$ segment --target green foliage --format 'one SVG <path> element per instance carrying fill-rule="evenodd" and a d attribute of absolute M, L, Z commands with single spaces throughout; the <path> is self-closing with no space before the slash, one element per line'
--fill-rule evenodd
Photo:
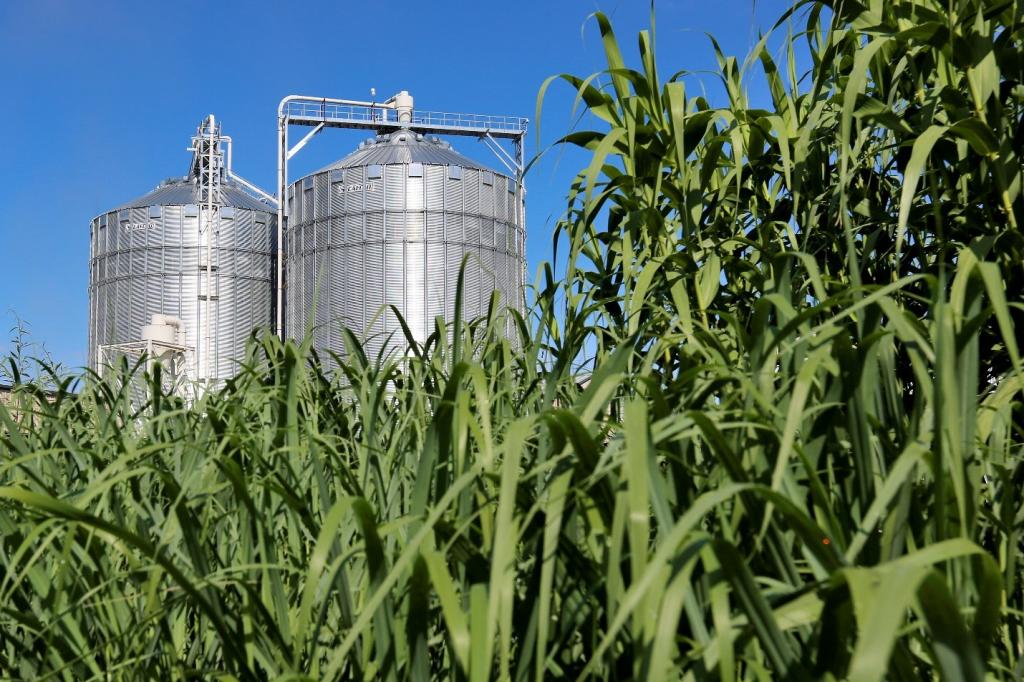
<path fill-rule="evenodd" d="M 554 242 L 567 248 L 565 281 L 545 268 L 530 319 L 513 318 L 517 338 L 504 339 L 505 312 L 445 328 L 402 358 L 366 358 L 352 334 L 338 374 L 328 376 L 307 348 L 269 338 L 254 343 L 239 376 L 190 406 L 163 391 L 159 371 L 148 377 L 151 399 L 133 401 L 133 379 L 61 381 L 53 394 L 20 384 L 0 427 L 0 673 L 12 678 L 484 679 L 1020 679 L 1024 671 L 1024 573 L 1019 562 L 1024 528 L 1024 403 L 1019 328 L 1024 328 L 1021 157 L 1024 140 L 1024 15 L 1018 3 L 975 0 L 801 2 L 776 28 L 789 29 L 781 68 L 761 43 L 745 66 L 718 52 L 726 107 L 689 95 L 682 79 L 658 80 L 651 34 L 640 34 L 638 71 L 627 67 L 606 17 L 597 14 L 609 70 L 588 79 L 564 76 L 601 128 L 565 137 L 593 154 L 574 183 Z M 756 67 L 768 81 L 771 104 L 750 106 L 743 78 Z"/>

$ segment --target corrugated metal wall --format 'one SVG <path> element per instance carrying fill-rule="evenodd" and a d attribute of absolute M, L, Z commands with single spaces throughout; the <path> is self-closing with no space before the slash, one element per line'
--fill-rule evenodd
<path fill-rule="evenodd" d="M 198 232 L 199 210 L 196 206 L 169 205 L 123 209 L 101 215 L 91 223 L 89 362 L 95 368 L 98 346 L 139 340 L 142 326 L 149 323 L 151 314 L 166 314 L 181 318 L 186 324 L 187 344 L 201 352 L 198 335 L 205 322 L 203 316 L 207 291 L 205 262 L 206 240 Z M 217 378 L 233 377 L 244 354 L 245 343 L 253 328 L 272 329 L 273 253 L 276 243 L 275 214 L 236 207 L 221 209 L 212 249 L 213 280 L 210 284 L 211 295 L 212 374 Z"/>
<path fill-rule="evenodd" d="M 381 166 L 381 178 L 368 178 L 368 166 L 331 168 L 299 180 L 289 188 L 290 217 L 286 243 L 286 326 L 290 337 L 300 339 L 312 330 L 315 347 L 343 354 L 342 322 L 358 333 L 366 329 L 368 354 L 380 352 L 387 336 L 394 333 L 398 348 L 406 345 L 397 320 L 386 304 L 399 308 L 416 340 L 423 342 L 433 330 L 435 317 L 453 318 L 458 272 L 464 256 L 469 255 L 462 312 L 466 320 L 486 314 L 492 291 L 500 290 L 503 304 L 523 309 L 524 235 L 518 221 L 516 181 L 493 171 L 431 164 L 395 163 Z"/>

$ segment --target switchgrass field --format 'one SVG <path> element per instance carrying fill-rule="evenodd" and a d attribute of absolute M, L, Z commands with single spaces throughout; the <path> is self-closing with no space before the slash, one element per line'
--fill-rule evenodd
<path fill-rule="evenodd" d="M 109 379 L 56 376 L 53 397 L 24 377 L 0 419 L 0 676 L 6 679 L 717 680 L 1020 680 L 1024 674 L 1024 493 L 1022 150 L 1024 143 L 1024 8 L 1001 0 L 800 2 L 774 29 L 782 52 L 759 45 L 745 63 L 718 53 L 725 101 L 715 104 L 655 70 L 655 34 L 646 32 L 624 57 L 606 17 L 597 14 L 609 68 L 593 77 L 558 76 L 547 87 L 571 87 L 595 130 L 573 130 L 561 143 L 589 149 L 591 160 L 567 191 L 566 214 L 552 237 L 560 277 L 543 267 L 526 317 L 515 317 L 516 339 L 504 338 L 506 314 L 497 306 L 485 320 L 454 320 L 404 357 L 366 358 L 353 334 L 337 374 L 327 375 L 306 347 L 260 336 L 236 378 L 191 406 L 162 391 L 159 373 Z M 767 81 L 772 102 L 759 109 L 747 102 L 745 81 Z M 151 385 L 151 401 L 132 401 L 143 381 Z"/>

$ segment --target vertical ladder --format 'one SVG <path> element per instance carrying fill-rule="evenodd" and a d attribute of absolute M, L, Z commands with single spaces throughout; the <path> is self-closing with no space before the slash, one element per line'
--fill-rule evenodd
<path fill-rule="evenodd" d="M 219 222 L 219 211 L 223 201 L 221 181 L 223 173 L 223 153 L 221 149 L 220 127 L 212 114 L 201 123 L 193 140 L 193 160 L 190 174 L 195 178 L 198 186 L 199 218 L 199 245 L 205 244 L 205 262 L 200 262 L 198 297 L 202 320 L 196 345 L 198 353 L 198 379 L 210 381 L 215 377 L 217 371 L 214 352 L 212 323 L 215 313 L 216 290 L 213 274 L 213 248 Z"/>

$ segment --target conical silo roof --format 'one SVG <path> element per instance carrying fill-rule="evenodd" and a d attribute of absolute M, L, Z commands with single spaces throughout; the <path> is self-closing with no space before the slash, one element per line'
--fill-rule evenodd
<path fill-rule="evenodd" d="M 419 163 L 433 165 L 450 165 L 487 171 L 491 169 L 453 150 L 449 144 L 436 138 L 427 137 L 408 130 L 401 130 L 388 134 L 379 135 L 364 142 L 354 151 L 342 159 L 316 171 L 313 174 L 336 169 L 374 165 L 381 165 Z"/>
<path fill-rule="evenodd" d="M 111 210 L 115 211 L 123 209 L 162 205 L 166 206 L 200 204 L 198 183 L 193 179 L 170 179 L 153 190 L 135 199 L 125 203 Z M 271 206 L 254 197 L 237 185 L 228 181 L 221 184 L 222 201 L 219 205 L 267 212 L 274 210 Z"/>

